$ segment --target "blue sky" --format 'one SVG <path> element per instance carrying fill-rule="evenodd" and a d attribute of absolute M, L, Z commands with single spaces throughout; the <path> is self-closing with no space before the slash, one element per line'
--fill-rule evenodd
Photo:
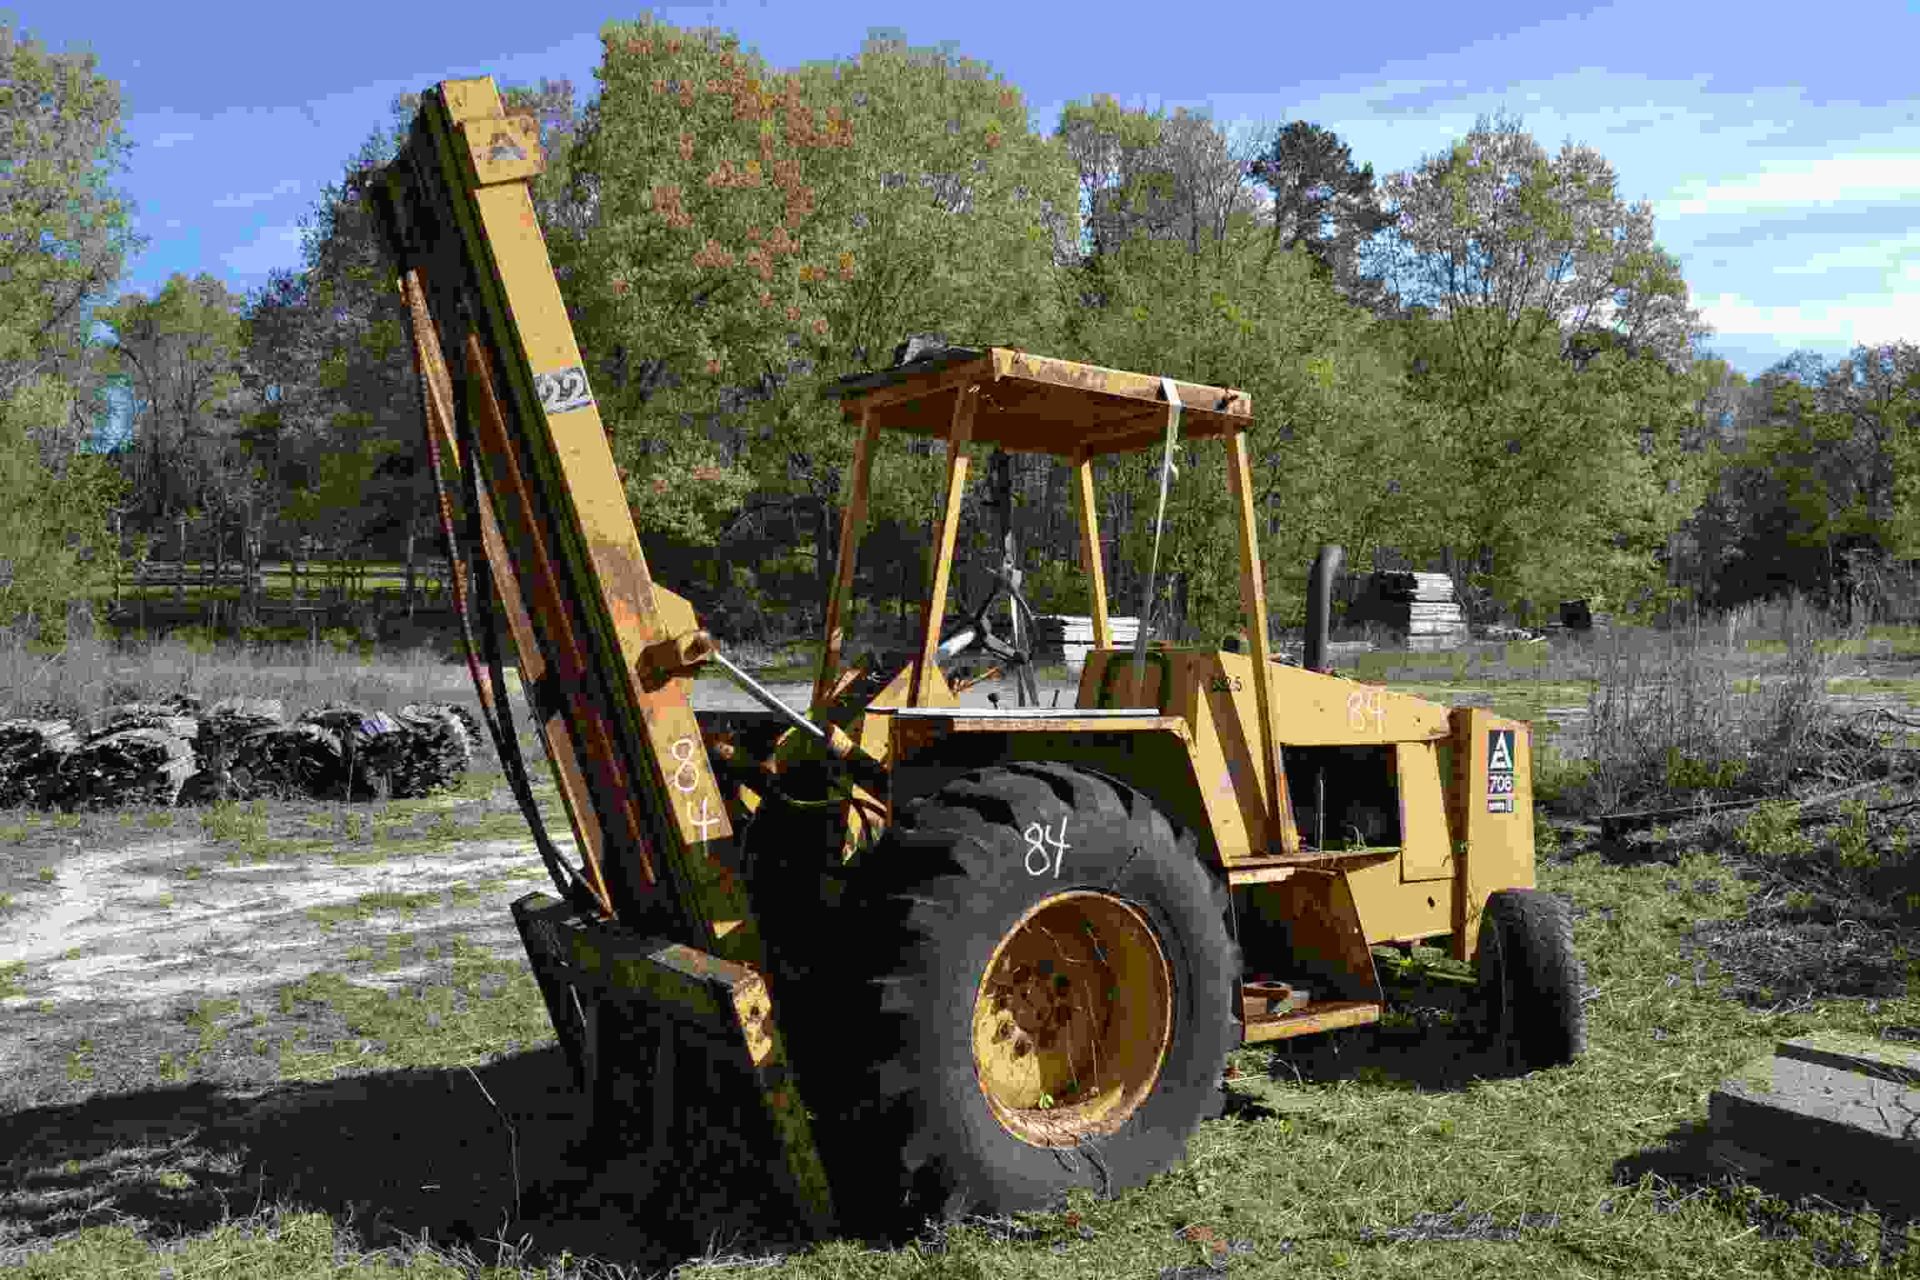
<path fill-rule="evenodd" d="M 1594 145 L 1615 165 L 1625 197 L 1653 201 L 1659 241 L 1678 256 L 1695 302 L 1716 332 L 1709 345 L 1751 375 L 1798 346 L 1836 355 L 1854 344 L 1920 337 L 1920 0 L 1863 0 L 1814 6 L 1635 0 L 1589 7 L 1370 3 L 1366 5 L 1043 3 L 983 0 L 926 9 L 864 0 L 654 6 L 669 22 L 729 27 L 778 66 L 853 53 L 871 27 L 901 28 L 916 45 L 950 40 L 1018 85 L 1046 128 L 1066 102 L 1104 91 L 1132 105 L 1198 107 L 1235 131 L 1303 117 L 1337 131 L 1380 174 L 1411 167 L 1465 132 L 1479 114 L 1508 109 L 1550 150 L 1569 139 Z M 443 78 L 489 73 L 504 84 L 565 76 L 591 94 L 601 23 L 640 11 L 575 0 L 444 5 L 332 0 L 326 5 L 33 3 L 11 16 L 53 48 L 89 47 L 124 88 L 134 155 L 124 182 L 150 246 L 131 263 L 126 288 L 152 290 L 172 272 L 210 271 L 240 290 L 262 284 L 270 268 L 298 266 L 300 220 L 400 94 Z"/>

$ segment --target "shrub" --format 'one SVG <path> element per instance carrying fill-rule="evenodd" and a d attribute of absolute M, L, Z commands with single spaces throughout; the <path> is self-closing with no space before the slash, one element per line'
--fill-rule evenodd
<path fill-rule="evenodd" d="M 1803 857 L 1812 852 L 1812 842 L 1802 830 L 1800 823 L 1800 806 L 1796 801 L 1766 801 L 1753 809 L 1736 830 L 1735 838 L 1740 847 L 1755 857 L 1775 859 Z"/>

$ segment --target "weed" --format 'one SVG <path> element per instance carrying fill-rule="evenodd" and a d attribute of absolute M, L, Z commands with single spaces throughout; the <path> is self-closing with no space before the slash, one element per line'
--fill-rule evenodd
<path fill-rule="evenodd" d="M 1837 859 L 1842 867 L 1850 869 L 1868 869 L 1880 865 L 1880 858 L 1872 847 L 1867 805 L 1861 800 L 1845 801 L 1840 807 L 1842 822 L 1832 833 Z"/>
<path fill-rule="evenodd" d="M 92 1039 L 82 1039 L 77 1046 L 68 1056 L 66 1072 L 69 1081 L 75 1083 L 91 1081 L 96 1073 L 91 1061 L 94 1048 Z"/>
<path fill-rule="evenodd" d="M 26 994 L 23 979 L 26 967 L 24 961 L 0 962 L 0 1000 Z"/>
<path fill-rule="evenodd" d="M 1735 838 L 1738 845 L 1751 855 L 1764 859 L 1803 857 L 1812 851 L 1812 841 L 1801 829 L 1799 804 L 1793 800 L 1767 801 L 1755 807 L 1736 829 Z"/>
<path fill-rule="evenodd" d="M 381 848 L 367 848 L 369 849 L 338 850 L 331 856 L 336 865 L 349 866 L 379 865 L 386 862 L 389 856 L 389 851 Z"/>
<path fill-rule="evenodd" d="M 42 866 L 37 873 L 39 881 L 43 884 L 53 884 L 58 876 L 54 866 Z"/>
<path fill-rule="evenodd" d="M 0 893 L 0 911 L 10 910 L 14 905 L 15 901 L 12 893 Z"/>
<path fill-rule="evenodd" d="M 307 908 L 306 915 L 326 931 L 342 921 L 367 918 L 377 911 L 398 911 L 409 916 L 427 907 L 439 905 L 442 899 L 439 893 L 408 893 L 397 891 L 375 891 L 349 903 Z"/>
<path fill-rule="evenodd" d="M 148 829 L 157 830 L 169 829 L 175 824 L 176 816 L 173 812 L 166 810 L 155 810 L 145 815 L 141 820 L 141 825 Z"/>

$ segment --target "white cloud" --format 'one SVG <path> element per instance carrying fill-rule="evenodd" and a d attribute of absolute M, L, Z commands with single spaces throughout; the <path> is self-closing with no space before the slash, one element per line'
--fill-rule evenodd
<path fill-rule="evenodd" d="M 179 144 L 193 141 L 195 135 L 191 133 L 182 131 L 170 131 L 159 134 L 146 145 L 156 149 L 167 149 Z"/>
<path fill-rule="evenodd" d="M 214 208 L 244 208 L 271 201 L 283 195 L 296 194 L 301 190 L 302 184 L 298 178 L 287 178 L 276 184 L 270 191 L 229 194 L 211 202 Z"/>
<path fill-rule="evenodd" d="M 1772 271 L 1777 275 L 1817 275 L 1829 272 L 1885 270 L 1890 284 L 1902 277 L 1911 282 L 1920 282 L 1920 229 L 1901 237 L 1847 244 L 1837 248 L 1810 253 L 1775 266 Z"/>
<path fill-rule="evenodd" d="M 1662 217 L 1680 217 L 1706 214 L 1735 215 L 1764 209 L 1817 207 L 1834 203 L 1893 200 L 1920 196 L 1920 152 L 1842 154 L 1794 165 L 1781 165 L 1719 181 L 1686 183 L 1656 206 Z"/>
<path fill-rule="evenodd" d="M 275 268 L 291 268 L 299 265 L 302 228 L 298 222 L 264 226 L 251 240 L 223 254 L 221 260 L 230 271 L 243 276 L 263 276 Z"/>
<path fill-rule="evenodd" d="M 1785 346 L 1804 344 L 1849 347 L 1856 344 L 1874 345 L 1912 339 L 1920 332 L 1920 272 L 1908 270 L 1902 273 L 1909 287 L 1905 291 L 1876 296 L 1803 301 L 1781 305 L 1760 304 L 1734 293 L 1696 300 L 1702 315 L 1717 333 L 1765 337 Z"/>

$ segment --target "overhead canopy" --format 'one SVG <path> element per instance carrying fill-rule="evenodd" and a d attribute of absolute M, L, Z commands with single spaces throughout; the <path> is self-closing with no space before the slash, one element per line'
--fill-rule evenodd
<path fill-rule="evenodd" d="M 948 348 L 889 370 L 839 379 L 828 392 L 841 398 L 846 413 L 857 420 L 865 412 L 876 427 L 943 439 L 948 435 L 957 394 L 969 384 L 982 388 L 971 431 L 972 441 L 1014 452 L 1043 453 L 1065 458 L 1136 451 L 1154 447 L 1166 437 L 1167 402 L 1160 377 L 1043 357 L 1007 348 Z M 1251 397 L 1243 391 L 1175 381 L 1174 386 L 1182 404 L 1181 437 L 1187 440 L 1220 437 L 1252 426 Z"/>

